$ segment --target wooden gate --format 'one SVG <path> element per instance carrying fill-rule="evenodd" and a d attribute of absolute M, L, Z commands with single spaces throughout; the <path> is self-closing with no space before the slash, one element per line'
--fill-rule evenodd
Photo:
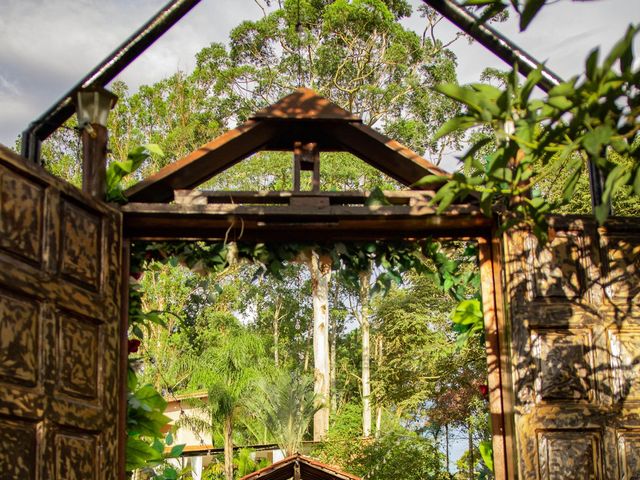
<path fill-rule="evenodd" d="M 518 478 L 525 480 L 557 480 L 640 479 L 640 220 L 611 221 L 607 229 L 598 229 L 589 219 L 558 217 L 552 220 L 551 242 L 542 249 L 531 234 L 518 232 L 505 236 L 505 271 L 510 319 L 511 365 L 513 376 L 513 405 Z"/>
<path fill-rule="evenodd" d="M 0 146 L 0 479 L 66 479 L 70 480 L 115 479 L 118 475 L 119 324 L 120 316 L 121 214 L 103 203 L 91 200 L 76 189 L 58 180 L 4 148 Z"/>

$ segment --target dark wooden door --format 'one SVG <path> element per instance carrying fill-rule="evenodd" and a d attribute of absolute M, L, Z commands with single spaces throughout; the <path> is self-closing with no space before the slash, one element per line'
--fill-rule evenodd
<path fill-rule="evenodd" d="M 82 195 L 77 189 L 56 179 L 0 146 L 0 479 L 63 479 L 67 480 L 116 479 L 118 466 L 119 326 L 120 321 L 121 214 L 116 210 Z"/>
<path fill-rule="evenodd" d="M 640 479 L 640 220 L 613 221 L 606 229 L 599 229 L 588 219 L 563 217 L 553 219 L 552 240 L 542 249 L 530 233 L 516 232 L 505 237 L 506 252 L 505 259 L 513 380 L 513 405 L 518 479 L 527 480 L 553 480 Z"/>

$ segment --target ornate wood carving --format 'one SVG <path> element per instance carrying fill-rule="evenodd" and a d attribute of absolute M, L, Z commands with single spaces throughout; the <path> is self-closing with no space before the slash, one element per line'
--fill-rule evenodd
<path fill-rule="evenodd" d="M 607 227 L 599 229 L 587 219 L 559 217 L 552 219 L 552 240 L 542 248 L 530 233 L 518 232 L 504 237 L 506 277 L 514 392 L 514 415 L 518 477 L 523 480 L 590 479 L 640 479 L 640 316 L 640 220 L 612 220 Z"/>
<path fill-rule="evenodd" d="M 4 149 L 0 147 L 0 479 L 65 479 L 110 480 L 118 478 L 118 431 L 120 286 L 121 242 L 121 213 L 86 196 Z"/>

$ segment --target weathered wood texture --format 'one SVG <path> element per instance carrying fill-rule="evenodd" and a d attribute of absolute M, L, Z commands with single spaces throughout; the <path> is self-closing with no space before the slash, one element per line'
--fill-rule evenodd
<path fill-rule="evenodd" d="M 157 240 L 190 239 L 264 241 L 308 241 L 389 240 L 412 239 L 430 237 L 474 237 L 490 234 L 492 221 L 480 213 L 476 207 L 466 205 L 454 206 L 441 215 L 436 215 L 435 209 L 425 202 L 417 202 L 412 205 L 366 206 L 332 205 L 330 196 L 324 203 L 321 196 L 307 196 L 308 202 L 301 202 L 296 205 L 258 205 L 208 204 L 204 198 L 185 204 L 159 204 L 131 203 L 123 206 L 125 235 L 133 239 Z"/>
<path fill-rule="evenodd" d="M 448 176 L 446 172 L 408 148 L 363 124 L 361 120 L 308 89 L 300 88 L 269 107 L 259 112 L 248 121 L 234 129 L 225 133 L 181 159 L 174 162 L 128 189 L 124 194 L 133 202 L 161 203 L 171 201 L 175 190 L 193 188 L 260 150 L 273 150 L 294 151 L 296 145 L 314 145 L 315 153 L 330 151 L 343 151 L 350 152 L 404 185 L 414 188 L 414 184 L 427 175 L 433 174 Z M 316 174 L 319 175 L 319 165 L 315 162 Z M 319 190 L 320 186 L 315 184 L 314 190 Z"/>
<path fill-rule="evenodd" d="M 121 236 L 121 214 L 47 174 L 0 145 L 0 479 L 91 479 L 110 480 L 118 478 L 118 432 L 119 350 Z"/>
<path fill-rule="evenodd" d="M 494 470 L 496 479 L 507 480 L 514 479 L 515 470 L 513 465 L 514 451 L 512 387 L 510 377 L 510 362 L 508 346 L 508 330 L 505 324 L 501 261 L 500 236 L 495 234 L 490 238 L 478 237 L 481 285 L 484 319 L 488 375 L 487 382 L 489 389 L 489 409 L 492 434 Z"/>
<path fill-rule="evenodd" d="M 515 423 L 519 478 L 523 480 L 592 479 L 640 479 L 640 219 L 612 220 L 606 228 L 599 229 L 588 219 L 559 217 L 552 220 L 552 241 L 542 249 L 531 234 L 517 231 L 505 237 L 507 294 L 510 315 Z"/>

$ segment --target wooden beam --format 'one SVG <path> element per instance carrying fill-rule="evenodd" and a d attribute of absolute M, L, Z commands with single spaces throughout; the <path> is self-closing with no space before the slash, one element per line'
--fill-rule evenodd
<path fill-rule="evenodd" d="M 384 239 L 392 240 L 424 238 L 429 237 L 472 237 L 488 234 L 493 221 L 481 215 L 475 207 L 465 206 L 454 209 L 442 215 L 436 215 L 433 207 L 391 206 L 370 207 L 332 205 L 321 207 L 312 205 L 288 206 L 254 206 L 219 204 L 205 205 L 127 204 L 122 207 L 126 234 L 129 238 L 152 240 L 192 239 L 264 241 L 303 241 L 314 242 L 325 239 L 333 241 Z"/>
<path fill-rule="evenodd" d="M 108 141 L 108 132 L 105 126 L 97 124 L 93 124 L 85 127 L 81 131 L 82 147 L 82 191 L 86 193 L 92 197 L 101 201 L 105 199 L 106 187 L 106 172 Z"/>
<path fill-rule="evenodd" d="M 251 118 L 254 119 L 314 119 L 350 121 L 362 121 L 359 117 L 342 108 L 325 98 L 317 94 L 314 90 L 304 87 L 300 87 L 290 94 L 277 101 L 277 102 L 255 113 Z"/>
<path fill-rule="evenodd" d="M 510 372 L 507 331 L 505 323 L 503 298 L 501 289 L 502 283 L 500 251 L 500 235 L 494 230 L 492 237 L 478 239 L 482 297 L 488 372 L 489 404 L 493 448 L 494 470 L 496 477 L 511 480 L 515 478 L 514 467 L 515 469 L 513 442 L 513 395 L 509 372 Z"/>
<path fill-rule="evenodd" d="M 350 191 L 340 192 L 330 191 L 308 192 L 282 191 L 218 191 L 196 190 L 175 190 L 174 195 L 175 202 L 183 205 L 194 204 L 289 204 L 292 198 L 312 198 L 316 197 L 327 198 L 331 205 L 345 205 L 356 204 L 365 205 L 372 192 L 364 191 Z M 382 191 L 386 201 L 393 205 L 412 205 L 428 203 L 433 197 L 436 192 L 430 191 L 405 190 L 401 191 Z"/>
<path fill-rule="evenodd" d="M 377 169 L 406 186 L 419 189 L 425 187 L 412 187 L 417 181 L 428 175 L 439 175 L 450 176 L 450 174 L 398 142 L 387 137 L 368 126 L 358 123 L 351 122 L 342 124 L 326 125 L 326 129 L 332 136 L 343 144 L 345 149 Z"/>
<path fill-rule="evenodd" d="M 173 200 L 173 190 L 178 189 L 186 189 L 193 188 L 259 150 L 271 139 L 276 130 L 276 125 L 269 122 L 255 121 L 251 120 L 236 128 L 227 132 L 201 147 L 180 160 L 170 164 L 155 174 L 140 182 L 125 191 L 125 196 L 135 202 L 166 202 Z"/>

